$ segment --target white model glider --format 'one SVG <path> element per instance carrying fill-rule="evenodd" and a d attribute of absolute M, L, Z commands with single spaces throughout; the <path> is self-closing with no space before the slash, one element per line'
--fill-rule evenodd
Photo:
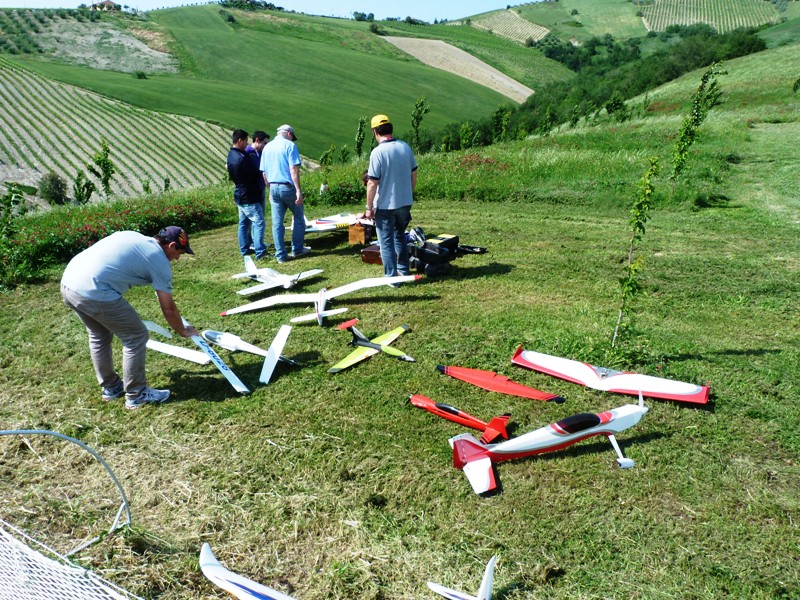
<path fill-rule="evenodd" d="M 186 348 L 161 342 L 156 340 L 148 339 L 146 346 L 148 349 L 203 365 L 208 364 L 212 359 L 206 354 L 200 351 Z M 165 328 L 151 321 L 143 321 L 148 330 L 168 338 L 173 338 L 172 333 Z"/>
<path fill-rule="evenodd" d="M 494 572 L 497 556 L 493 556 L 489 561 L 486 566 L 480 587 L 477 596 L 467 594 L 430 582 L 427 584 L 430 589 L 436 593 L 447 598 L 455 600 L 491 600 L 492 593 Z"/>
<path fill-rule="evenodd" d="M 356 214 L 350 213 L 340 213 L 342 214 L 332 215 L 313 220 L 309 220 L 304 217 L 305 221 L 305 233 L 320 233 L 338 230 L 348 229 L 352 225 L 359 223 L 369 225 L 373 224 L 373 220 L 363 219 L 358 219 Z"/>
<path fill-rule="evenodd" d="M 209 330 L 205 330 L 201 334 L 204 339 L 231 351 L 243 351 L 265 357 L 259 381 L 268 385 L 278 360 L 296 365 L 297 363 L 280 355 L 291 331 L 291 326 L 283 325 L 274 339 L 268 350 L 243 341 L 240 337 L 230 333 Z"/>
<path fill-rule="evenodd" d="M 199 559 L 200 567 L 204 575 L 212 582 L 236 598 L 242 600 L 295 600 L 289 596 L 230 571 L 220 564 L 214 555 L 208 543 L 202 545 Z"/>
<path fill-rule="evenodd" d="M 526 350 L 520 345 L 511 360 L 512 364 L 541 372 L 594 389 L 636 396 L 640 393 L 646 397 L 679 401 L 700 404 L 708 403 L 709 387 L 629 372 L 622 372 L 577 361 Z"/>
<path fill-rule="evenodd" d="M 323 288 L 317 293 L 289 294 L 273 296 L 222 312 L 220 315 L 224 316 L 286 304 L 313 304 L 316 312 L 291 319 L 291 322 L 301 322 L 315 320 L 322 326 L 325 317 L 344 312 L 346 308 L 326 310 L 327 301 L 336 297 L 364 289 L 392 284 L 417 281 L 423 277 L 422 275 L 410 275 L 406 276 L 368 278 L 334 288 Z"/>
<path fill-rule="evenodd" d="M 204 353 L 208 355 L 214 364 L 234 388 L 238 392 L 244 394 L 250 394 L 249 390 L 245 385 L 228 366 L 224 361 L 209 345 L 200 335 L 192 335 L 191 339 Z M 189 327 L 190 325 L 188 321 L 182 317 L 184 326 Z"/>
<path fill-rule="evenodd" d="M 322 273 L 323 269 L 314 269 L 298 273 L 293 275 L 283 274 L 269 268 L 257 268 L 253 259 L 249 256 L 245 256 L 244 261 L 245 271 L 231 276 L 236 279 L 246 278 L 260 283 L 258 284 L 238 291 L 237 294 L 245 296 L 250 295 L 278 287 L 282 287 L 285 289 L 291 289 L 299 281 Z"/>

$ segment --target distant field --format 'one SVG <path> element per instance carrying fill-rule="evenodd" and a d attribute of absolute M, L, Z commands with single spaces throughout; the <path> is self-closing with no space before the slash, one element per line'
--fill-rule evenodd
<path fill-rule="evenodd" d="M 636 7 L 628 0 L 560 0 L 567 15 L 572 11 L 577 11 L 573 18 L 584 25 L 585 30 L 593 36 L 601 36 L 607 34 L 611 34 L 618 39 L 643 36 L 646 32 L 641 18 L 636 16 Z"/>
<path fill-rule="evenodd" d="M 691 25 L 697 23 L 706 23 L 712 26 L 720 33 L 728 32 L 741 27 L 753 27 L 768 23 L 775 23 L 779 15 L 773 3 L 760 0 L 726 0 L 722 3 L 718 0 L 657 0 L 654 4 L 641 7 L 648 30 L 662 31 L 670 25 Z"/>
<path fill-rule="evenodd" d="M 472 25 L 524 44 L 528 40 L 538 41 L 546 36 L 550 32 L 547 28 L 540 26 L 525 19 L 512 9 L 488 13 L 472 20 Z"/>
<path fill-rule="evenodd" d="M 219 126 L 195 119 L 145 110 L 68 85 L 52 81 L 23 69 L 0 57 L 0 179 L 36 186 L 47 171 L 54 171 L 70 183 L 79 169 L 86 171 L 86 165 L 100 148 L 101 140 L 106 138 L 111 150 L 111 159 L 118 170 L 111 187 L 115 194 L 124 196 L 141 195 L 148 181 L 153 192 L 161 191 L 168 177 L 173 188 L 197 187 L 219 182 L 224 175 L 224 155 L 228 142 L 228 132 Z"/>
<path fill-rule="evenodd" d="M 442 40 L 468 52 L 523 84 L 534 89 L 553 82 L 564 81 L 572 77 L 574 73 L 561 64 L 545 57 L 538 51 L 526 47 L 520 43 L 497 35 L 488 35 L 485 31 L 473 26 L 451 24 L 423 26 L 411 25 L 400 22 L 382 22 L 379 27 L 388 35 Z"/>

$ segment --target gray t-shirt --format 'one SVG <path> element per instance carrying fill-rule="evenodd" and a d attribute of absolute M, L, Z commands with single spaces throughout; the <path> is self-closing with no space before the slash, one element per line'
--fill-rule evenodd
<path fill-rule="evenodd" d="M 406 142 L 393 138 L 389 140 L 384 140 L 371 152 L 368 173 L 369 179 L 378 181 L 378 191 L 374 202 L 376 209 L 391 210 L 411 205 L 413 201 L 413 192 L 411 184 L 411 173 L 417 169 L 417 163 L 411 149 Z"/>
<path fill-rule="evenodd" d="M 61 280 L 61 285 L 86 298 L 98 301 L 111 301 L 119 299 L 130 287 L 152 285 L 154 290 L 172 293 L 172 274 L 169 261 L 157 240 L 133 231 L 120 231 L 100 240 L 74 257 L 67 266 Z"/>

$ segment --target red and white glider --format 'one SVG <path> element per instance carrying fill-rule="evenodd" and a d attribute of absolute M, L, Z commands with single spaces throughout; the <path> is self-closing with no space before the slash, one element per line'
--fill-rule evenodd
<path fill-rule="evenodd" d="M 527 368 L 598 390 L 626 394 L 635 396 L 640 393 L 646 397 L 700 404 L 708 403 L 709 387 L 629 372 L 622 372 L 577 361 L 526 350 L 520 345 L 511 360 L 512 364 Z"/>
<path fill-rule="evenodd" d="M 463 470 L 476 494 L 482 494 L 496 490 L 497 484 L 493 464 L 499 462 L 560 450 L 590 437 L 601 435 L 607 436 L 618 456 L 617 461 L 621 468 L 629 468 L 634 466 L 634 461 L 623 456 L 614 435 L 637 424 L 648 411 L 640 394 L 638 405 L 626 405 L 597 414 L 589 413 L 579 413 L 507 441 L 498 444 L 488 445 L 481 444 L 471 434 L 462 434 L 449 439 L 453 452 L 453 466 Z"/>

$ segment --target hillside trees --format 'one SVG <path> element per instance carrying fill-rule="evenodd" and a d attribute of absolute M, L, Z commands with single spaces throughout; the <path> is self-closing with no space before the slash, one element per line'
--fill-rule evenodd
<path fill-rule="evenodd" d="M 709 66 L 713 63 L 742 56 L 765 49 L 765 42 L 756 36 L 754 30 L 741 30 L 719 35 L 706 26 L 690 26 L 675 29 L 681 31 L 681 39 L 674 46 L 645 57 L 618 64 L 626 56 L 630 58 L 636 56 L 635 45 L 621 46 L 623 50 L 607 52 L 609 48 L 617 47 L 610 35 L 597 38 L 590 46 L 598 49 L 602 46 L 606 51 L 593 54 L 593 59 L 585 64 L 572 80 L 543 87 L 512 112 L 507 131 L 507 139 L 518 139 L 534 133 L 545 133 L 558 123 L 577 123 L 581 116 L 588 117 L 614 99 L 610 106 L 622 109 L 620 102 L 644 93 L 693 70 Z M 452 124 L 429 136 L 423 146 L 422 151 L 446 148 L 450 150 L 461 149 L 460 141 L 465 138 L 459 135 L 460 124 Z M 494 115 L 470 124 L 474 134 L 468 138 L 471 146 L 491 144 L 493 140 L 492 130 L 496 125 Z M 616 114 L 621 117 L 627 113 L 621 111 Z"/>
<path fill-rule="evenodd" d="M 52 171 L 48 171 L 41 179 L 39 185 L 39 195 L 48 202 L 60 205 L 66 203 L 67 199 L 67 186 L 65 180 L 56 173 Z"/>
<path fill-rule="evenodd" d="M 100 180 L 101 187 L 106 198 L 109 198 L 111 194 L 111 187 L 110 183 L 113 176 L 116 172 L 116 168 L 110 158 L 110 149 L 107 140 L 103 139 L 101 142 L 101 149 L 94 154 L 92 158 L 93 165 L 87 165 L 88 170 L 96 177 Z"/>

